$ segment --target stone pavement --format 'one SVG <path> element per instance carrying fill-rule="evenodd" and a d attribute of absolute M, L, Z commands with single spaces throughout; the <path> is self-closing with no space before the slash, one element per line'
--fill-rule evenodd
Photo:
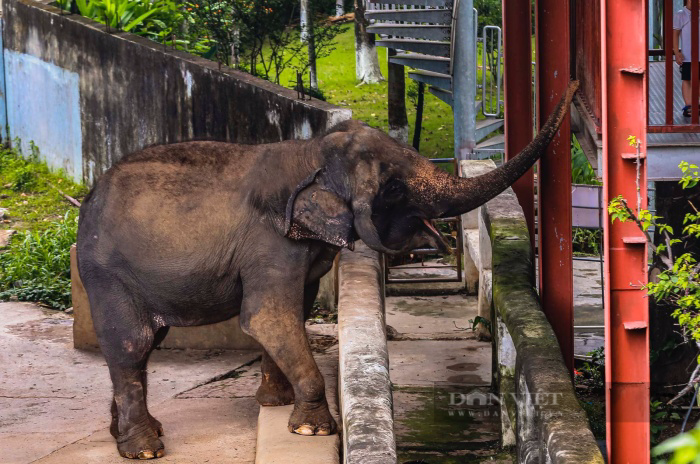
<path fill-rule="evenodd" d="M 419 463 L 436 464 L 489 462 L 512 463 L 513 457 L 499 449 L 500 431 L 500 418 L 487 409 L 467 406 L 460 398 L 470 394 L 484 395 L 490 391 L 491 379 L 491 343 L 478 341 L 469 321 L 477 315 L 476 297 L 459 294 L 432 296 L 391 296 L 386 299 L 387 324 L 393 328 L 389 343 L 390 373 L 393 389 L 395 424 L 399 463 Z"/>
<path fill-rule="evenodd" d="M 100 353 L 74 350 L 72 344 L 72 318 L 62 312 L 50 311 L 27 303 L 0 303 L 0 462 L 8 464 L 40 463 L 45 464 L 124 463 L 108 430 L 110 417 L 111 385 L 106 365 Z M 149 363 L 149 410 L 164 424 L 166 455 L 157 461 L 177 463 L 244 464 L 286 462 L 273 454 L 266 460 L 256 459 L 259 407 L 253 396 L 260 382 L 259 353 L 249 351 L 155 350 Z M 301 437 L 288 434 L 284 417 L 279 424 L 271 424 L 267 435 L 292 439 L 292 444 L 314 455 L 314 449 L 336 450 L 336 455 L 318 463 L 337 463 L 338 435 L 317 442 L 317 437 Z M 320 355 L 319 363 L 324 374 L 337 368 L 337 354 L 333 329 L 319 325 L 310 330 L 312 345 Z M 277 416 L 288 416 L 287 411 L 278 411 Z"/>
<path fill-rule="evenodd" d="M 574 260 L 574 308 L 575 326 L 604 326 L 604 316 L 602 302 L 602 282 L 599 262 Z M 576 328 L 575 332 L 574 347 L 576 355 L 584 355 L 593 350 L 604 346 L 604 330 L 600 328 Z"/>

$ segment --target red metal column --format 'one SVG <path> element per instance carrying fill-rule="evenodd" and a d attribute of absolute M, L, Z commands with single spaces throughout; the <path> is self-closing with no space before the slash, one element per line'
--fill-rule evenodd
<path fill-rule="evenodd" d="M 691 104 L 691 124 L 698 124 L 700 121 L 700 117 L 698 105 L 700 88 L 700 79 L 698 62 L 699 60 L 699 52 L 698 47 L 693 46 L 691 52 Z M 699 4 L 698 0 L 691 0 L 690 4 L 691 8 L 691 43 L 698 44 L 700 30 L 698 30 L 699 13 Z"/>
<path fill-rule="evenodd" d="M 648 258 L 646 240 L 633 223 L 611 223 L 605 207 L 606 215 L 604 226 L 605 277 L 605 327 L 607 442 L 608 457 L 611 464 L 624 463 L 644 464 L 650 462 L 650 428 L 648 301 L 643 286 L 647 281 Z M 646 105 L 647 31 L 647 0 L 602 0 L 601 10 L 603 119 L 603 193 L 604 205 L 617 196 L 624 195 L 632 209 L 637 209 L 638 193 L 642 208 L 647 206 L 647 191 L 646 164 L 642 161 L 638 180 L 634 148 L 629 146 L 627 139 L 631 134 L 638 138 L 642 155 L 646 153 L 647 116 Z"/>
<path fill-rule="evenodd" d="M 567 368 L 573 373 L 573 266 L 571 245 L 572 231 L 570 122 L 566 119 L 540 162 L 538 172 L 539 186 L 538 190 L 539 208 L 539 255 L 540 297 L 544 311 L 557 336 Z M 536 16 L 537 106 L 538 128 L 553 110 L 566 89 L 570 78 L 570 40 L 569 1 L 559 0 L 536 0 Z"/>
<path fill-rule="evenodd" d="M 531 16 L 530 0 L 502 0 L 503 16 L 505 104 L 505 151 L 507 161 L 518 154 L 533 138 L 531 121 L 533 117 L 532 113 Z M 535 243 L 534 216 L 534 169 L 531 169 L 514 184 L 513 188 L 525 215 L 533 247 Z"/>

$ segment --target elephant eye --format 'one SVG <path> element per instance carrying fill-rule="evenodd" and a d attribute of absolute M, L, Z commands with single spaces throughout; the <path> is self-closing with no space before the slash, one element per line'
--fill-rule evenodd
<path fill-rule="evenodd" d="M 403 182 L 395 179 L 391 179 L 385 186 L 384 191 L 384 199 L 387 201 L 397 201 L 403 198 L 405 194 L 406 188 Z"/>

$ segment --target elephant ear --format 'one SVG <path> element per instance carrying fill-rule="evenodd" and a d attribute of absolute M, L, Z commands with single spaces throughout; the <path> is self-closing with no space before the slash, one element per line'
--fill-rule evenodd
<path fill-rule="evenodd" d="M 307 239 L 320 240 L 339 247 L 352 246 L 353 241 L 353 225 L 354 217 L 350 209 L 344 201 L 332 192 L 325 189 L 315 181 L 320 169 L 319 169 L 299 184 L 288 200 L 286 211 L 285 228 L 285 236 L 298 240 Z"/>

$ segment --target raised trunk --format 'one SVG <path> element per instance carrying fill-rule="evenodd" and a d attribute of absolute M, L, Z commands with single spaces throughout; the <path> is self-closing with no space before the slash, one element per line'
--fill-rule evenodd
<path fill-rule="evenodd" d="M 380 70 L 378 56 L 376 51 L 374 34 L 370 34 L 366 31 L 368 23 L 364 15 L 366 4 L 365 0 L 355 0 L 355 33 L 356 77 L 359 82 L 366 84 L 376 83 L 384 80 Z"/>
<path fill-rule="evenodd" d="M 452 217 L 472 210 L 480 206 L 504 191 L 533 166 L 535 162 L 539 159 L 557 131 L 564 118 L 569 116 L 569 109 L 574 94 L 578 87 L 578 81 L 574 81 L 569 84 L 567 91 L 534 140 L 515 157 L 500 167 L 486 174 L 473 178 L 459 178 L 450 176 L 436 168 L 432 173 L 425 176 L 417 176 L 414 187 L 425 199 L 427 209 L 433 209 L 432 217 Z M 524 121 L 525 125 L 530 121 Z"/>

